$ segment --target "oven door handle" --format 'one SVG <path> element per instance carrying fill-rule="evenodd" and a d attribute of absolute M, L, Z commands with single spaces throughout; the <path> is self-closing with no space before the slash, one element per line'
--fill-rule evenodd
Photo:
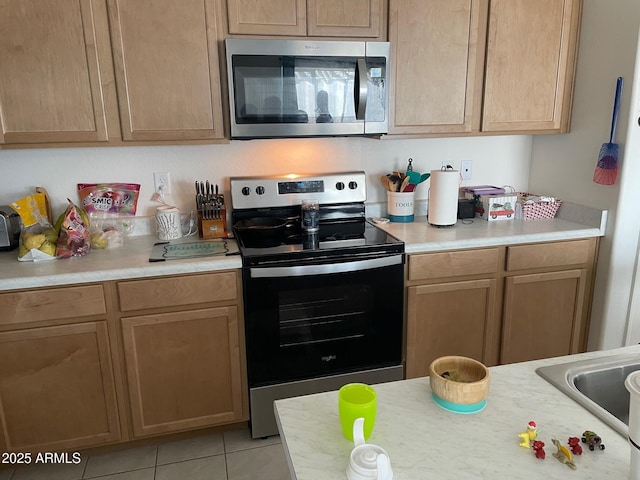
<path fill-rule="evenodd" d="M 314 275 L 321 275 L 351 272 L 386 267 L 401 264 L 403 263 L 403 254 L 379 258 L 339 263 L 316 265 L 307 265 L 283 267 L 249 268 L 251 278 L 271 278 L 294 277 Z"/>

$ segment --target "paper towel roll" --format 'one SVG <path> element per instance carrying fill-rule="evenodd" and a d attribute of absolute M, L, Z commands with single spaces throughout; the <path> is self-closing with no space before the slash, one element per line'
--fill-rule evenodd
<path fill-rule="evenodd" d="M 430 177 L 429 202 L 428 209 L 428 223 L 437 226 L 447 226 L 454 225 L 457 220 L 458 194 L 458 190 L 460 182 L 460 175 L 458 170 L 432 170 Z"/>

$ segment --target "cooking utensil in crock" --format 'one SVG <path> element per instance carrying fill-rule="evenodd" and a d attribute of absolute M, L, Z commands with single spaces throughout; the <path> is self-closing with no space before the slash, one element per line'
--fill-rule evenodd
<path fill-rule="evenodd" d="M 402 181 L 398 176 L 392 174 L 388 174 L 387 176 L 389 183 L 389 191 L 396 192 L 400 191 L 400 188 Z"/>
<path fill-rule="evenodd" d="M 400 192 L 406 192 L 406 189 L 407 187 L 410 183 L 410 179 L 407 175 L 403 180 L 400 187 Z"/>

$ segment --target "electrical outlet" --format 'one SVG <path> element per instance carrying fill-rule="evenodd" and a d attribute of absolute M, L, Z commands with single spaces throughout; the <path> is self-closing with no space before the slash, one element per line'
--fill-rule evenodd
<path fill-rule="evenodd" d="M 170 195 L 171 193 L 170 176 L 168 172 L 156 172 L 152 175 L 154 175 L 154 189 L 156 193 L 162 193 L 166 195 Z"/>
<path fill-rule="evenodd" d="M 472 161 L 470 160 L 462 160 L 461 165 L 461 172 L 463 180 L 471 180 L 472 178 Z"/>

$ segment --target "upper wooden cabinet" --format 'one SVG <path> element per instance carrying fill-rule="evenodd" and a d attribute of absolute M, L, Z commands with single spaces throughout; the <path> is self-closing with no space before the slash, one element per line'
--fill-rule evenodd
<path fill-rule="evenodd" d="M 37 0 L 1 0 L 0 5 L 0 107 L 0 144 L 36 144 L 56 142 L 106 142 L 110 136 L 119 135 L 117 127 L 111 132 L 107 120 L 107 108 L 115 98 L 106 6 L 103 0 L 81 0 L 73 2 L 62 0 L 41 1 Z"/>
<path fill-rule="evenodd" d="M 0 119 L 0 145 L 50 144 L 66 146 L 107 143 L 113 145 L 136 143 L 205 141 L 224 138 L 215 0 L 83 0 L 75 1 L 0 0 L 0 109 L 3 113 Z"/>
<path fill-rule="evenodd" d="M 488 132 L 512 131 L 562 133 L 569 131 L 572 98 L 582 4 L 581 0 L 492 0 L 490 4 L 482 130 Z"/>
<path fill-rule="evenodd" d="M 389 39 L 392 53 L 391 68 L 390 134 L 424 135 L 499 133 L 565 133 L 569 128 L 582 4 L 582 0 L 545 0 L 538 2 L 523 0 L 424 0 L 420 1 L 390 0 L 389 15 Z"/>
<path fill-rule="evenodd" d="M 306 0 L 227 0 L 228 26 L 230 34 L 269 35 L 279 35 L 302 36 L 306 35 Z"/>
<path fill-rule="evenodd" d="M 487 0 L 476 1 L 466 0 L 391 0 L 389 15 L 389 40 L 391 44 L 390 122 L 389 134 L 423 134 L 468 133 L 479 130 L 484 49 L 484 38 L 486 30 Z"/>
<path fill-rule="evenodd" d="M 112 31 L 112 44 L 123 138 L 124 141 L 183 140 L 215 139 L 223 137 L 217 41 L 213 0 L 109 0 L 109 12 Z"/>
<path fill-rule="evenodd" d="M 280 36 L 350 37 L 359 37 L 377 39 L 386 39 L 386 0 L 351 0 L 347 2 L 340 0 L 227 0 L 229 34 Z"/>

